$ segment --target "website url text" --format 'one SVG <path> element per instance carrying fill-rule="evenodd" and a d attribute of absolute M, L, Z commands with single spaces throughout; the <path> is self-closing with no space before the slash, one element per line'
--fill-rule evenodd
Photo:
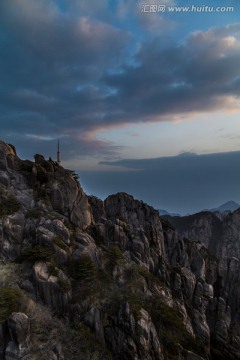
<path fill-rule="evenodd" d="M 175 6 L 157 5 L 153 5 L 145 4 L 141 6 L 141 12 L 146 13 L 157 13 L 162 12 L 160 13 L 169 12 L 176 12 L 193 13 L 198 12 L 202 13 L 207 12 L 205 13 L 214 12 L 219 13 L 232 12 L 234 11 L 234 7 L 226 6 L 206 6 L 208 5 L 198 6 L 194 5 L 190 6 Z"/>

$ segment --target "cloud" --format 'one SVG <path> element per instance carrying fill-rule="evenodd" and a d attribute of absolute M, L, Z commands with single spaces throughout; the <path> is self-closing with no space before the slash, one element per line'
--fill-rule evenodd
<path fill-rule="evenodd" d="M 207 170 L 207 166 L 220 167 L 222 166 L 222 161 L 226 162 L 230 161 L 234 161 L 240 157 L 240 151 L 235 152 L 204 154 L 199 155 L 191 152 L 182 152 L 175 156 L 161 157 L 157 158 L 135 159 L 122 159 L 115 161 L 102 161 L 98 164 L 113 166 L 119 166 L 131 169 L 142 170 L 152 170 L 164 168 L 166 164 L 172 172 L 173 172 L 182 167 L 187 168 L 195 168 L 202 169 L 206 166 Z"/>
<path fill-rule="evenodd" d="M 26 134 L 55 138 L 59 136 L 71 137 L 74 153 L 91 154 L 99 153 L 104 155 L 117 152 L 119 148 L 108 142 L 100 141 L 96 135 L 98 130 L 116 127 L 127 123 L 172 120 L 185 114 L 223 109 L 237 109 L 239 105 L 240 83 L 240 40 L 240 24 L 236 24 L 212 29 L 208 31 L 192 33 L 180 44 L 164 44 L 159 34 L 155 37 L 147 36 L 144 41 L 136 36 L 140 25 L 139 18 L 142 14 L 134 12 L 135 20 L 125 31 L 120 15 L 136 6 L 135 2 L 122 1 L 120 5 L 111 10 L 108 2 L 104 0 L 94 7 L 94 2 L 79 1 L 35 0 L 2 0 L 0 15 L 0 69 L 0 101 L 2 137 L 8 140 L 15 136 L 20 143 Z M 155 26 L 166 19 L 153 16 Z M 73 155 L 70 150 L 66 154 L 70 159 Z M 146 16 L 142 21 L 148 22 Z M 109 17 L 112 10 L 113 18 Z"/>
<path fill-rule="evenodd" d="M 239 61 L 240 51 L 240 23 L 228 27 L 210 30 L 206 32 L 193 33 L 180 45 L 168 48 L 162 46 L 159 38 L 143 43 L 136 56 L 136 60 L 140 65 L 136 67 L 125 67 L 125 71 L 120 74 L 108 74 L 105 78 L 106 83 L 117 90 L 116 95 L 112 96 L 111 101 L 121 98 L 126 120 L 131 121 L 159 121 L 168 119 L 175 114 L 184 113 L 214 111 L 221 109 L 230 109 L 239 103 L 239 77 L 240 65 Z"/>
<path fill-rule="evenodd" d="M 157 208 L 164 208 L 170 211 L 183 213 L 196 212 L 206 208 L 212 208 L 231 199 L 240 202 L 239 189 L 240 167 L 240 151 L 234 152 L 202 155 L 190 154 L 187 156 L 177 156 L 161 158 L 145 159 L 127 159 L 111 162 L 104 161 L 104 164 L 121 167 L 125 167 L 125 171 L 80 172 L 80 179 L 82 184 L 87 191 L 103 198 L 112 193 L 123 191 L 127 192 Z"/>
<path fill-rule="evenodd" d="M 138 22 L 141 27 L 143 27 L 143 29 L 148 31 L 156 36 L 157 35 L 162 35 L 163 33 L 168 34 L 166 33 L 176 28 L 176 23 L 173 21 L 167 19 L 163 16 L 160 16 L 159 13 L 145 13 L 141 12 L 138 16 Z M 155 0 L 154 3 L 156 3 Z"/>
<path fill-rule="evenodd" d="M 2 136 L 7 138 L 15 132 L 20 136 L 28 132 L 56 137 L 62 134 L 73 136 L 73 143 L 77 145 L 81 137 L 88 150 L 95 152 L 97 147 L 103 152 L 110 153 L 112 145 L 96 140 L 93 147 L 93 141 L 84 140 L 84 134 L 91 128 L 102 124 L 103 113 L 108 109 L 103 100 L 109 89 L 98 81 L 106 67 L 116 69 L 125 57 L 127 46 L 130 40 L 130 34 L 105 22 L 85 16 L 80 13 L 73 12 L 73 1 L 65 12 L 57 5 L 57 1 L 19 0 L 12 2 L 4 0 L 1 2 L 0 23 L 0 40 L 2 44 L 0 52 L 1 81 L 0 90 L 0 99 L 2 130 Z M 87 10 L 87 3 L 81 2 L 84 6 Z"/>
<path fill-rule="evenodd" d="M 111 65 L 115 67 L 119 65 L 119 61 L 124 53 L 124 48 L 130 35 L 126 32 L 118 29 L 104 22 L 84 16 L 80 13 L 76 14 L 63 13 L 56 6 L 56 1 L 48 3 L 47 1 L 40 2 L 36 0 L 17 0 L 13 3 L 3 0 L 3 9 L 1 19 L 6 34 L 14 43 L 18 43 L 17 51 L 24 50 L 26 58 L 30 56 L 42 70 L 48 70 L 47 75 L 62 75 L 62 79 L 67 75 L 71 75 L 71 78 L 76 76 L 79 70 L 80 75 L 87 72 L 88 78 L 91 74 L 90 70 L 92 66 L 100 68 Z M 21 66 L 27 65 L 26 60 Z"/>

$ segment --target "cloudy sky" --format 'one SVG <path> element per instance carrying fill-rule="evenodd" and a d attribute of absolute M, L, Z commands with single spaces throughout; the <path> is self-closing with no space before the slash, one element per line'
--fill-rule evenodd
<path fill-rule="evenodd" d="M 239 179 L 240 173 L 240 3 L 229 0 L 37 0 L 0 0 L 0 111 L 1 139 L 16 146 L 20 157 L 32 159 L 36 152 L 55 159 L 57 139 L 60 139 L 63 165 L 79 173 L 81 183 L 88 194 L 94 194 L 102 198 L 113 192 L 126 191 L 158 208 L 165 208 L 170 211 L 186 213 L 217 206 L 228 200 L 240 201 Z"/>

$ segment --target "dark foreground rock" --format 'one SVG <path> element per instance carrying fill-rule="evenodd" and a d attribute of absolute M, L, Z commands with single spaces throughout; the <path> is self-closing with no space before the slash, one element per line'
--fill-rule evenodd
<path fill-rule="evenodd" d="M 172 223 L 159 217 L 158 211 L 125 193 L 112 194 L 104 201 L 92 196 L 87 197 L 80 185 L 74 172 L 63 168 L 56 162 L 35 154 L 35 162 L 19 159 L 13 146 L 0 141 L 0 360 L 24 359 L 69 360 L 93 359 L 162 360 L 240 359 L 240 318 L 239 314 L 240 296 L 240 212 L 218 216 L 212 212 L 181 220 L 181 224 Z"/>

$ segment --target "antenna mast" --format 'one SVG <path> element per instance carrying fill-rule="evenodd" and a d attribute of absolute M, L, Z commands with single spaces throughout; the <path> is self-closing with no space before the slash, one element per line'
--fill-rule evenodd
<path fill-rule="evenodd" d="M 57 162 L 60 163 L 61 162 L 60 157 L 60 147 L 59 138 L 58 141 L 58 145 L 57 158 Z"/>

